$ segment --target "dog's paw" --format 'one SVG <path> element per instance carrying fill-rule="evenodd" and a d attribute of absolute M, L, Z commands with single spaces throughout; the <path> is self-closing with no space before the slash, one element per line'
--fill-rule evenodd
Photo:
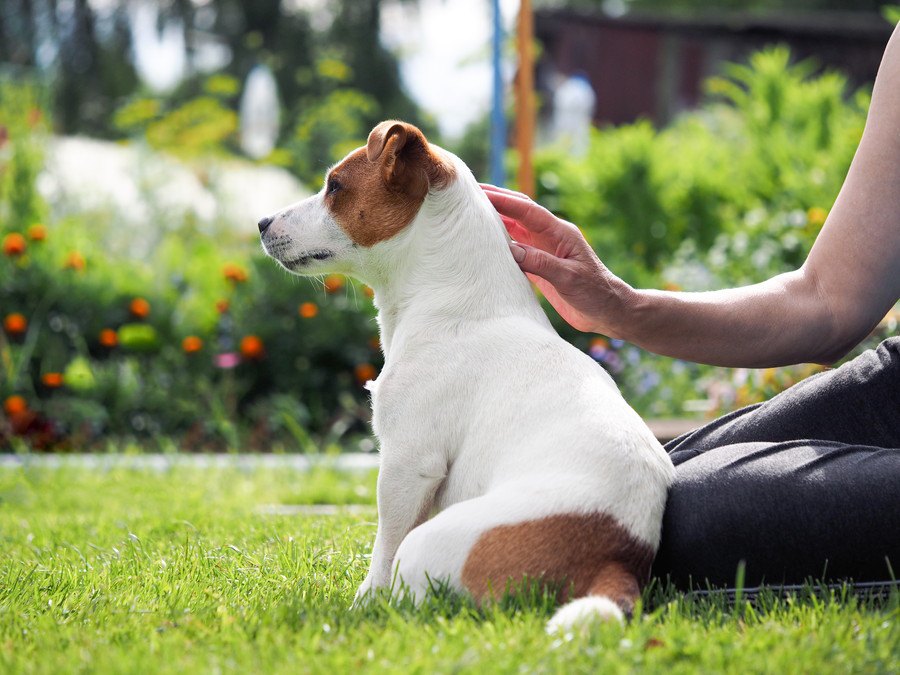
<path fill-rule="evenodd" d="M 548 623 L 545 630 L 550 634 L 567 632 L 573 629 L 595 622 L 624 622 L 624 615 L 620 607 L 610 599 L 602 596 L 588 596 L 570 602 L 559 609 Z"/>
<path fill-rule="evenodd" d="M 364 608 L 370 604 L 374 596 L 374 588 L 372 583 L 368 577 L 360 586 L 356 593 L 353 601 L 351 605 L 351 610 L 358 610 Z"/>

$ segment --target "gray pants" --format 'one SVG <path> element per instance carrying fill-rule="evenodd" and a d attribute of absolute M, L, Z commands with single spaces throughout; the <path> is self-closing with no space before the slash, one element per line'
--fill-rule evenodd
<path fill-rule="evenodd" d="M 670 490 L 664 519 L 661 545 L 652 573 L 681 587 L 734 586 L 739 562 L 745 562 L 745 585 L 802 583 L 807 580 L 872 582 L 900 578 L 900 337 L 892 337 L 835 370 L 810 377 L 768 401 L 733 412 L 666 445 L 676 469 L 676 481 Z"/>

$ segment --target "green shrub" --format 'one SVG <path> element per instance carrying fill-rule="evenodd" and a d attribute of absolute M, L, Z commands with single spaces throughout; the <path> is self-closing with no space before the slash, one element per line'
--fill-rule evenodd
<path fill-rule="evenodd" d="M 85 449 L 104 446 L 107 436 L 148 441 L 164 433 L 188 449 L 285 449 L 310 451 L 367 434 L 367 395 L 361 384 L 381 367 L 373 309 L 363 287 L 339 277 L 306 281 L 289 275 L 259 253 L 257 244 L 234 235 L 204 236 L 189 217 L 169 223 L 153 236 L 157 244 L 145 261 L 108 256 L 103 236 L 117 224 L 92 217 L 52 219 L 35 186 L 42 162 L 41 92 L 33 87 L 0 82 L 0 321 L 1 445 Z M 791 65 L 786 50 L 774 49 L 755 55 L 748 66 L 735 66 L 709 84 L 710 102 L 660 131 L 645 122 L 593 132 L 587 154 L 578 159 L 554 147 L 538 153 L 539 201 L 580 226 L 609 267 L 633 284 L 698 290 L 754 282 L 801 264 L 844 177 L 863 128 L 868 97 L 863 93 L 847 95 L 845 79 L 833 74 L 814 76 L 808 64 Z M 722 411 L 769 396 L 810 371 L 807 367 L 773 371 L 726 371 L 659 358 L 626 344 L 576 332 L 553 315 L 559 333 L 611 370 L 631 403 L 644 415 L 663 416 Z M 222 79 L 208 82 L 203 98 L 171 108 L 153 100 L 133 101 L 116 116 L 121 128 L 150 137 L 167 151 L 180 144 L 201 158 L 228 151 L 232 126 L 221 114 L 234 88 Z M 314 182 L 326 167 L 312 157 L 336 159 L 352 144 L 363 142 L 373 104 L 364 94 L 333 86 L 308 106 L 280 159 Z M 340 84 L 347 75 L 338 62 L 322 61 L 319 74 Z"/>
<path fill-rule="evenodd" d="M 816 227 L 807 227 L 807 218 L 794 215 L 828 208 L 839 190 L 864 127 L 868 96 L 861 92 L 848 96 L 846 78 L 833 72 L 814 76 L 809 62 L 791 65 L 788 49 L 778 47 L 753 54 L 748 65 L 729 65 L 724 77 L 709 80 L 710 101 L 699 111 L 685 114 L 664 130 L 656 130 L 647 122 L 594 131 L 586 157 L 574 158 L 552 147 L 537 154 L 538 200 L 580 226 L 609 267 L 637 284 L 659 285 L 668 281 L 659 276 L 681 244 L 686 242 L 694 259 L 716 246 L 726 247 L 721 238 L 756 236 L 783 239 L 783 230 L 788 227 L 798 242 L 786 247 L 778 246 L 784 258 L 762 268 L 753 262 L 757 280 L 774 268 L 781 272 L 798 263 L 798 252 L 807 250 L 825 218 L 813 218 Z M 746 256 L 733 256 L 738 275 L 750 269 Z M 734 278 L 711 279 L 711 283 L 734 283 Z"/>

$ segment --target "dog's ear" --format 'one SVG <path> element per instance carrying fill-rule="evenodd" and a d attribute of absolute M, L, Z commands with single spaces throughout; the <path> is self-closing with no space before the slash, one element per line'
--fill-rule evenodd
<path fill-rule="evenodd" d="M 452 169 L 432 151 L 423 133 L 416 126 L 403 122 L 391 120 L 378 124 L 369 135 L 366 150 L 369 161 L 379 163 L 382 177 L 388 188 L 409 194 L 418 198 L 424 198 L 430 186 L 441 187 L 452 174 Z"/>

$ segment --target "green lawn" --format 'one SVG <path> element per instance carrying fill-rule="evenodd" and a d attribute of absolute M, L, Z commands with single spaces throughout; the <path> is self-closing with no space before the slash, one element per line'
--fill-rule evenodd
<path fill-rule="evenodd" d="M 561 672 L 659 671 L 664 672 L 900 672 L 900 598 L 875 602 L 806 593 L 802 598 L 765 597 L 753 604 L 687 598 L 674 593 L 653 593 L 628 625 L 605 625 L 577 635 L 547 636 L 543 626 L 551 611 L 540 598 L 477 610 L 460 598 L 438 597 L 419 610 L 378 604 L 363 611 L 348 610 L 355 589 L 364 576 L 375 527 L 374 475 L 312 471 L 177 468 L 168 470 L 0 469 L 0 672 L 292 672 Z M 280 509 L 273 505 L 362 504 L 328 513 L 320 509 Z"/>

